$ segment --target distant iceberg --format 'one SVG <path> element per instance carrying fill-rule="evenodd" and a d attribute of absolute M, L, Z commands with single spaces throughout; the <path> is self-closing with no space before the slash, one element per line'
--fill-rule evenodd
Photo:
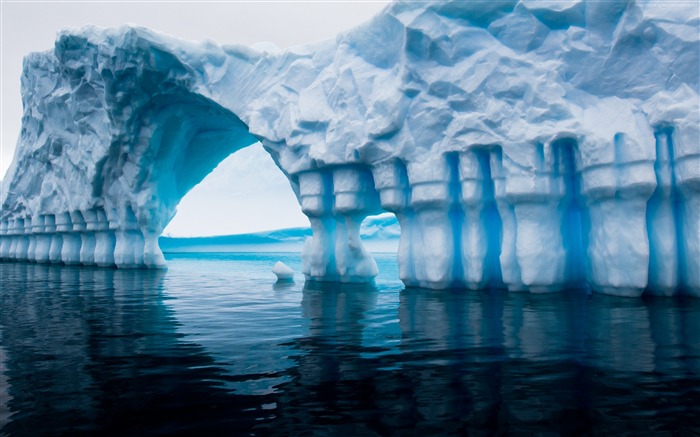
<path fill-rule="evenodd" d="M 441 289 L 503 287 L 513 291 L 549 292 L 580 286 L 615 295 L 700 293 L 700 215 L 699 14 L 696 2 L 599 1 L 545 2 L 506 0 L 489 2 L 472 1 L 394 2 L 369 22 L 325 42 L 283 51 L 264 43 L 253 48 L 181 41 L 136 26 L 113 29 L 88 28 L 60 33 L 53 50 L 27 55 L 22 80 L 24 114 L 17 152 L 2 186 L 0 258 L 71 264 L 159 268 L 166 264 L 157 240 L 184 195 L 228 155 L 259 140 L 288 180 L 311 224 L 312 236 L 304 243 L 303 274 L 318 281 L 367 282 L 377 273 L 377 265 L 359 238 L 363 218 L 386 211 L 396 214 L 401 228 L 399 256 L 400 277 L 406 285 Z"/>
<path fill-rule="evenodd" d="M 205 237 L 183 237 L 161 236 L 158 244 L 164 253 L 222 252 L 300 252 L 306 239 L 313 235 L 310 227 L 305 228 L 290 228 L 256 233 Z M 363 245 L 372 252 L 396 252 L 399 243 L 400 229 L 397 219 L 393 214 L 384 214 L 376 216 L 371 216 L 364 220 L 360 229 L 360 235 Z"/>

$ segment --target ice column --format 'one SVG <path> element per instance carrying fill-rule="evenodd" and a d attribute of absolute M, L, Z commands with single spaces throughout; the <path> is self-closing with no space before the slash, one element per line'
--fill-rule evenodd
<path fill-rule="evenodd" d="M 17 246 L 16 223 L 15 219 L 8 220 L 7 233 L 9 241 L 7 245 L 7 251 L 6 258 L 9 260 L 14 260 L 15 252 Z"/>
<path fill-rule="evenodd" d="M 36 253 L 37 235 L 35 231 L 38 227 L 38 222 L 40 217 L 37 213 L 31 217 L 28 217 L 25 222 L 25 232 L 28 236 L 29 242 L 27 253 L 27 261 L 32 262 L 36 262 Z"/>
<path fill-rule="evenodd" d="M 17 245 L 17 241 L 15 225 L 15 219 L 9 219 L 4 222 L 5 226 L 4 239 L 3 237 L 4 242 L 2 246 L 2 251 L 0 254 L 4 260 L 13 260 L 14 258 L 15 249 Z"/>
<path fill-rule="evenodd" d="M 516 254 L 517 223 L 513 206 L 509 202 L 506 193 L 506 173 L 503 163 L 502 148 L 498 147 L 491 150 L 490 157 L 491 174 L 494 185 L 494 196 L 502 224 L 501 249 L 499 259 L 500 261 L 502 280 L 504 284 L 509 291 L 528 291 L 523 283 L 521 277 L 521 271 Z"/>
<path fill-rule="evenodd" d="M 573 138 L 560 138 L 550 144 L 551 162 L 552 180 L 558 185 L 562 195 L 558 208 L 562 219 L 561 227 L 562 241 L 566 257 L 565 277 L 567 282 L 563 285 L 569 288 L 587 288 L 586 279 L 587 266 L 586 241 L 584 237 L 584 231 L 586 219 L 586 212 L 582 205 L 580 193 L 580 175 L 578 171 L 578 144 Z"/>
<path fill-rule="evenodd" d="M 673 168 L 673 156 L 670 129 L 660 129 L 655 133 L 656 141 L 656 160 L 654 166 L 657 183 L 654 193 L 648 203 L 647 212 L 647 221 L 650 251 L 650 263 L 648 288 L 650 293 L 669 296 L 675 294 L 680 284 L 680 254 L 677 237 L 680 230 L 676 226 L 680 221 L 678 215 L 679 208 Z"/>
<path fill-rule="evenodd" d="M 682 281 L 685 292 L 700 297 L 700 149 L 698 125 L 675 128 L 673 132 L 673 142 L 671 150 L 675 153 L 674 175 L 680 198 L 680 225 L 681 255 L 683 276 Z"/>
<path fill-rule="evenodd" d="M 80 259 L 81 264 L 86 265 L 95 265 L 96 233 L 95 231 L 98 224 L 97 213 L 94 209 L 89 209 L 81 212 L 84 223 L 81 227 L 80 238 L 81 238 Z"/>
<path fill-rule="evenodd" d="M 333 171 L 333 185 L 334 201 L 333 212 L 336 218 L 335 251 L 336 270 L 341 282 L 368 282 L 378 274 L 378 269 L 375 261 L 362 244 L 360 238 L 360 226 L 363 220 L 370 214 L 379 212 L 379 199 L 375 190 L 371 172 L 361 167 L 341 167 Z"/>
<path fill-rule="evenodd" d="M 370 171 L 360 166 L 346 166 L 327 170 L 307 172 L 298 174 L 302 210 L 310 220 L 313 236 L 306 241 L 302 255 L 302 269 L 307 278 L 318 281 L 369 282 L 378 274 L 376 263 L 361 243 L 359 232 L 361 222 L 367 215 L 378 212 L 379 202 Z"/>
<path fill-rule="evenodd" d="M 45 227 L 45 231 L 49 234 L 50 238 L 49 253 L 49 261 L 52 263 L 61 263 L 62 241 L 62 235 L 57 232 L 57 218 L 55 214 L 50 214 L 46 216 Z"/>
<path fill-rule="evenodd" d="M 338 280 L 335 265 L 335 219 L 332 215 L 332 176 L 324 172 L 313 171 L 298 174 L 301 210 L 309 219 L 313 235 L 305 241 L 302 256 L 302 270 L 307 278 L 322 281 Z"/>
<path fill-rule="evenodd" d="M 17 261 L 27 261 L 27 257 L 29 244 L 29 240 L 26 234 L 27 227 L 26 227 L 25 223 L 29 221 L 29 218 L 21 218 L 16 220 L 16 224 L 17 244 L 15 249 L 14 258 Z"/>
<path fill-rule="evenodd" d="M 552 164 L 545 168 L 544 145 L 540 144 L 533 145 L 524 144 L 513 147 L 519 151 L 520 163 L 510 166 L 506 182 L 506 196 L 514 211 L 516 223 L 516 254 L 523 284 L 532 292 L 548 292 L 562 290 L 566 280 L 566 258 L 562 238 L 562 215 L 559 205 L 564 195 L 563 178 L 554 176 Z M 548 149 L 549 160 L 551 164 L 551 149 Z"/>
<path fill-rule="evenodd" d="M 144 265 L 149 268 L 164 268 L 166 264 L 164 256 L 158 244 L 158 240 L 160 233 L 152 230 L 144 230 L 142 227 L 142 233 L 144 241 L 144 251 L 143 255 Z"/>
<path fill-rule="evenodd" d="M 105 267 L 114 266 L 115 237 L 114 233 L 110 228 L 110 224 L 106 216 L 105 212 L 101 207 L 95 210 L 96 221 L 86 222 L 87 230 L 93 230 L 95 233 L 95 240 L 94 261 L 98 266 Z"/>
<path fill-rule="evenodd" d="M 489 153 L 485 150 L 472 149 L 459 154 L 459 164 L 458 171 L 460 186 L 459 199 L 463 212 L 460 247 L 462 274 L 462 284 L 469 289 L 481 289 L 501 282 L 500 266 L 498 262 L 498 255 L 500 251 L 499 243 L 502 224 L 495 205 L 493 182 L 491 177 Z"/>
<path fill-rule="evenodd" d="M 14 249 L 11 253 L 11 257 L 16 261 L 27 261 L 27 250 L 29 247 L 29 242 L 24 234 L 24 218 L 20 218 L 15 220 L 14 233 L 14 238 L 15 242 Z"/>
<path fill-rule="evenodd" d="M 22 226 L 21 219 L 15 219 L 10 221 L 10 225 L 11 243 L 10 249 L 9 258 L 14 261 L 17 259 L 17 254 L 19 245 L 20 237 L 20 227 Z"/>
<path fill-rule="evenodd" d="M 110 221 L 110 229 L 114 230 L 116 241 L 114 251 L 114 263 L 119 268 L 135 268 L 144 267 L 144 239 L 131 207 L 127 206 L 122 213 L 120 222 Z"/>
<path fill-rule="evenodd" d="M 38 215 L 38 219 L 36 223 L 33 227 L 33 229 L 36 234 L 36 244 L 34 256 L 34 260 L 38 263 L 47 263 L 51 260 L 49 256 L 52 238 L 50 234 L 47 233 L 47 215 Z"/>
<path fill-rule="evenodd" d="M 616 134 L 613 143 L 614 158 L 607 162 L 582 161 L 582 193 L 587 203 L 590 222 L 590 228 L 588 240 L 588 254 L 591 265 L 591 275 L 590 282 L 593 289 L 603 293 L 624 296 L 638 296 L 642 294 L 648 283 L 649 249 L 646 221 L 646 203 L 657 186 L 652 159 L 639 159 L 634 151 L 637 147 L 633 141 L 628 139 L 622 134 Z"/>
<path fill-rule="evenodd" d="M 399 222 L 401 230 L 398 253 L 399 274 L 401 279 L 406 286 L 418 286 L 414 273 L 413 262 L 413 227 L 414 215 L 410 205 L 410 189 L 405 165 L 399 160 L 389 160 L 375 164 L 372 168 L 373 177 L 376 190 L 379 192 L 381 207 L 386 210 L 395 214 Z"/>
<path fill-rule="evenodd" d="M 10 219 L 6 221 L 7 225 L 6 236 L 7 240 L 5 252 L 5 259 L 10 260 L 14 260 L 14 254 L 17 243 L 17 239 L 15 233 L 15 219 Z"/>
<path fill-rule="evenodd" d="M 453 203 L 450 183 L 453 172 L 444 156 L 440 156 L 420 161 L 409 162 L 407 166 L 408 180 L 411 187 L 411 207 L 415 215 L 414 228 L 412 232 L 413 241 L 413 266 L 416 282 L 421 287 L 440 289 L 452 287 L 455 281 L 455 240 L 454 229 L 450 214 Z"/>
<path fill-rule="evenodd" d="M 9 250 L 11 238 L 8 232 L 8 221 L 4 220 L 0 222 L 0 260 L 4 260 L 9 258 Z"/>
<path fill-rule="evenodd" d="M 56 223 L 57 231 L 62 233 L 63 243 L 61 249 L 61 259 L 65 265 L 75 265 L 80 264 L 80 251 L 81 239 L 78 233 L 74 232 L 74 224 L 71 213 L 66 212 L 56 216 Z M 84 223 L 79 223 L 78 226 L 84 226 Z M 82 222 L 82 217 L 79 218 Z"/>

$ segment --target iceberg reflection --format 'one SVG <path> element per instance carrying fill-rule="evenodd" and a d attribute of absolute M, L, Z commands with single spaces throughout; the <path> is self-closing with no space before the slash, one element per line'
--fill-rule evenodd
<path fill-rule="evenodd" d="M 242 280 L 232 285 L 218 264 L 210 270 L 204 262 L 196 267 L 209 282 L 192 289 L 200 279 L 174 262 L 171 271 L 141 271 L 64 267 L 40 264 L 0 264 L 2 311 L 0 315 L 0 412 L 6 423 L 0 432 L 7 435 L 116 432 L 123 434 L 218 432 L 292 435 L 311 434 L 385 435 L 490 434 L 517 432 L 602 433 L 647 433 L 665 430 L 692 431 L 697 425 L 700 385 L 700 300 L 645 297 L 637 300 L 573 291 L 556 295 L 404 289 L 381 281 L 376 285 L 317 283 L 285 286 Z"/>

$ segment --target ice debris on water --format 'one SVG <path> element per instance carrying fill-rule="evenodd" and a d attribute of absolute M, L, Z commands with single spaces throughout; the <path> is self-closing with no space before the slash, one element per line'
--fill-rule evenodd
<path fill-rule="evenodd" d="M 277 276 L 278 282 L 282 282 L 293 281 L 294 277 L 294 271 L 288 266 L 281 261 L 277 261 L 273 267 L 272 272 Z"/>

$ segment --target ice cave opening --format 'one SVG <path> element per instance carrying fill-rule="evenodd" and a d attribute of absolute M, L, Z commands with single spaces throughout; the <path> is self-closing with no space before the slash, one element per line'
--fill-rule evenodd
<path fill-rule="evenodd" d="M 181 199 L 178 205 L 176 214 L 163 231 L 163 237 L 209 237 L 240 234 L 247 234 L 289 228 L 309 227 L 309 222 L 303 214 L 289 181 L 275 164 L 269 153 L 265 151 L 260 143 L 255 143 L 231 154 L 222 161 Z"/>
<path fill-rule="evenodd" d="M 196 222 L 203 223 L 202 214 L 209 209 L 197 209 L 197 197 L 211 185 L 205 179 L 213 178 L 217 187 L 256 187 L 247 192 L 258 194 L 259 200 L 256 210 L 247 210 L 244 204 L 225 210 L 220 203 L 232 203 L 236 200 L 223 195 L 211 211 L 215 214 L 249 215 L 254 226 L 264 226 L 265 218 L 278 218 L 284 214 L 297 215 L 275 226 L 270 223 L 268 229 L 248 228 L 257 231 L 294 225 L 304 226 L 310 223 L 313 235 L 305 244 L 302 253 L 305 274 L 309 279 L 321 281 L 366 282 L 378 274 L 376 263 L 362 243 L 360 236 L 360 226 L 367 216 L 385 212 L 381 207 L 370 169 L 360 165 L 346 165 L 302 172 L 291 176 L 283 173 L 274 162 L 274 152 L 264 151 L 246 125 L 232 113 L 199 96 L 156 98 L 141 118 L 143 122 L 141 129 L 143 140 L 135 142 L 143 145 L 148 160 L 154 164 L 146 178 L 152 204 L 137 210 L 151 212 L 149 217 L 133 218 L 143 231 L 144 225 L 150 229 L 142 232 L 145 243 L 143 259 L 148 266 L 166 265 L 157 243 L 158 237 L 165 232 L 174 233 L 188 216 L 196 215 Z M 223 175 L 232 161 L 236 167 L 237 156 L 245 170 L 242 175 Z M 140 232 L 135 230 L 122 239 L 129 248 L 134 248 Z M 129 263 L 116 259 L 120 251 L 115 249 L 115 263 L 121 267 L 130 267 Z M 182 214 L 182 221 L 176 218 L 178 208 Z M 211 229 L 206 232 L 210 235 L 218 233 Z M 173 226 L 165 230 L 171 219 Z"/>

